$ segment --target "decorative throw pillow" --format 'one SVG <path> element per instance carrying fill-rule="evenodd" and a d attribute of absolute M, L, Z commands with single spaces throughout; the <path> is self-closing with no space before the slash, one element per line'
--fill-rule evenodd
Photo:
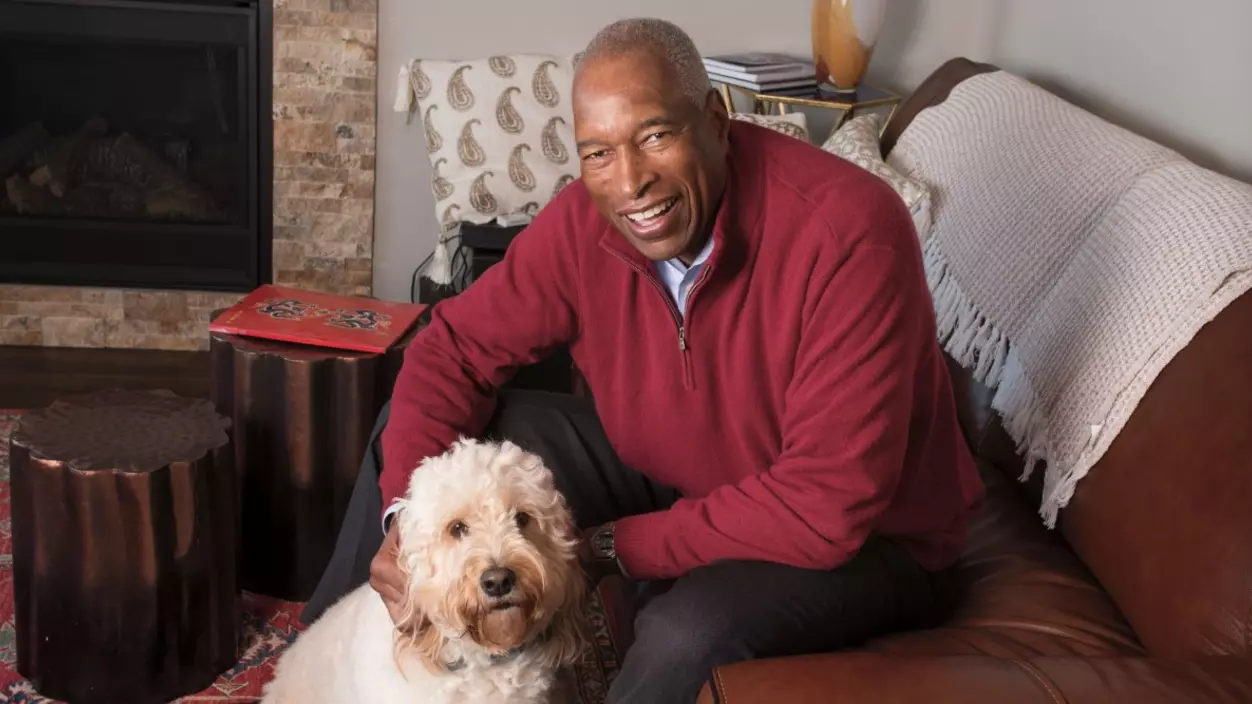
<path fill-rule="evenodd" d="M 931 225 L 931 191 L 924 183 L 900 173 L 885 162 L 881 155 L 879 136 L 880 132 L 880 118 L 875 113 L 852 118 L 846 122 L 822 145 L 822 149 L 852 162 L 886 181 L 906 203 L 911 213 L 919 239 L 924 243 L 928 236 Z"/>
<path fill-rule="evenodd" d="M 418 59 L 409 66 L 408 78 L 424 128 L 428 153 L 433 170 L 432 189 L 436 199 L 436 214 L 446 231 L 461 222 L 485 223 L 501 215 L 523 212 L 533 215 L 580 174 L 574 146 L 572 110 L 570 103 L 574 57 L 518 53 L 464 61 Z"/>
<path fill-rule="evenodd" d="M 774 114 L 764 115 L 749 113 L 731 112 L 731 118 L 756 124 L 805 141 L 810 141 L 810 136 L 807 127 L 807 120 L 804 113 L 791 112 L 781 115 Z"/>

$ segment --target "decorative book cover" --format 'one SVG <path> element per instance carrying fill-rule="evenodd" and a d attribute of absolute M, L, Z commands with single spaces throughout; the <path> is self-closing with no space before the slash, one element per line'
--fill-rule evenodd
<path fill-rule="evenodd" d="M 423 304 L 383 301 L 370 298 L 329 294 L 264 284 L 235 305 L 221 313 L 209 326 L 210 331 L 355 351 L 382 353 L 391 347 L 410 329 L 427 305 Z"/>

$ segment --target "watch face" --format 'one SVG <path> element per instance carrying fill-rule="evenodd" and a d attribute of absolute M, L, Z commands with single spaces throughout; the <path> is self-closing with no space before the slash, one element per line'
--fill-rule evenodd
<path fill-rule="evenodd" d="M 614 554 L 614 537 L 611 531 L 606 530 L 595 533 L 592 540 L 592 546 L 598 557 L 611 558 Z"/>

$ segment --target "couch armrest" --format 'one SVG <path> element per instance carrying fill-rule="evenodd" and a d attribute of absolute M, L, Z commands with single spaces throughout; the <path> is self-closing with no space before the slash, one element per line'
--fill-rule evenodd
<path fill-rule="evenodd" d="M 924 701 L 930 704 L 988 701 L 1022 704 L 1089 704 L 1116 702 L 1143 704 L 1190 702 L 1252 702 L 1252 658 L 1225 656 L 1189 661 L 1144 657 L 1054 657 L 1016 660 L 977 655 L 923 656 L 853 652 L 750 661 L 718 668 L 700 694 L 700 704 L 775 704 L 826 704 L 832 701 L 891 703 Z"/>

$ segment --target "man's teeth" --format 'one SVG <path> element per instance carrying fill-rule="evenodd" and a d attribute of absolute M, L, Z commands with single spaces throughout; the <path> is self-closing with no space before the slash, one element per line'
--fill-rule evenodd
<path fill-rule="evenodd" d="M 637 213 L 628 214 L 626 217 L 633 222 L 640 222 L 646 220 L 653 219 L 667 212 L 676 202 L 676 198 L 672 198 L 648 210 Z"/>

